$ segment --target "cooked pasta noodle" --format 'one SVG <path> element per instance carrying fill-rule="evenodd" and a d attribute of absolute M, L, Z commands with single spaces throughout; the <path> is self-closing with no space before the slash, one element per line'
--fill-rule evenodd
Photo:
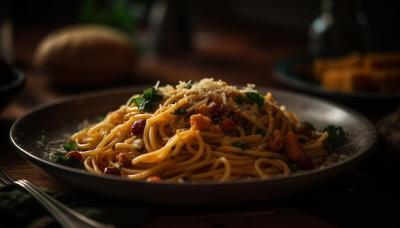
<path fill-rule="evenodd" d="M 181 82 L 176 86 L 153 87 L 144 91 L 142 95 L 135 95 L 125 104 L 115 111 L 108 113 L 104 120 L 83 129 L 71 136 L 71 140 L 75 142 L 82 157 L 84 166 L 87 171 L 98 174 L 116 174 L 130 179 L 154 181 L 202 181 L 206 180 L 225 181 L 255 178 L 267 179 L 290 175 L 294 166 L 303 170 L 316 168 L 321 163 L 326 155 L 323 144 L 328 136 L 326 132 L 319 132 L 302 124 L 297 116 L 278 104 L 270 92 L 263 96 L 255 90 L 254 85 L 248 85 L 241 89 L 213 79 L 203 79 L 197 83 Z"/>

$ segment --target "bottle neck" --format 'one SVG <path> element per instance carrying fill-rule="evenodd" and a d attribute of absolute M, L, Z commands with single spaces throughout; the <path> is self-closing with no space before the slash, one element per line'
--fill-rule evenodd
<path fill-rule="evenodd" d="M 357 0 L 322 0 L 321 7 L 321 14 L 324 15 L 330 15 L 330 16 L 340 20 L 341 19 L 355 18 L 360 12 L 360 8 Z"/>

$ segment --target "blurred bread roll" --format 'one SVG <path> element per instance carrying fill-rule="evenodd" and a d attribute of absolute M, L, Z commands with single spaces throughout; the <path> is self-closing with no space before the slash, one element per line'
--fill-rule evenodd
<path fill-rule="evenodd" d="M 77 85 L 92 86 L 109 83 L 123 78 L 132 73 L 135 61 L 135 54 L 134 49 L 129 37 L 118 31 L 104 26 L 90 25 L 77 25 L 63 28 L 50 34 L 42 40 L 37 49 L 34 58 L 34 62 L 37 68 L 50 76 L 50 81 L 58 85 Z"/>

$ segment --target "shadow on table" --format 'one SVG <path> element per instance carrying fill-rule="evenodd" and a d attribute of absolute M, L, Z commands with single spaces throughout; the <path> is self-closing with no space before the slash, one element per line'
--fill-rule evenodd
<path fill-rule="evenodd" d="M 11 145 L 9 138 L 9 132 L 12 125 L 14 121 L 13 119 L 0 118 L 0 138 L 2 139 L 0 142 L 0 143 L 1 150 L 11 149 L 12 148 Z"/>

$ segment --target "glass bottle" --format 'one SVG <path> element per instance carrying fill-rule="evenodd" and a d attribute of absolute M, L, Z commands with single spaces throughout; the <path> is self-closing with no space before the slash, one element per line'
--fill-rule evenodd
<path fill-rule="evenodd" d="M 309 33 L 310 37 L 309 50 L 310 54 L 314 57 L 338 56 L 353 52 L 359 52 L 363 53 L 367 50 L 369 41 L 367 26 L 367 20 L 365 14 L 361 11 L 360 2 L 353 0 L 348 1 L 344 0 L 322 0 L 321 5 L 321 14 L 312 22 Z"/>

